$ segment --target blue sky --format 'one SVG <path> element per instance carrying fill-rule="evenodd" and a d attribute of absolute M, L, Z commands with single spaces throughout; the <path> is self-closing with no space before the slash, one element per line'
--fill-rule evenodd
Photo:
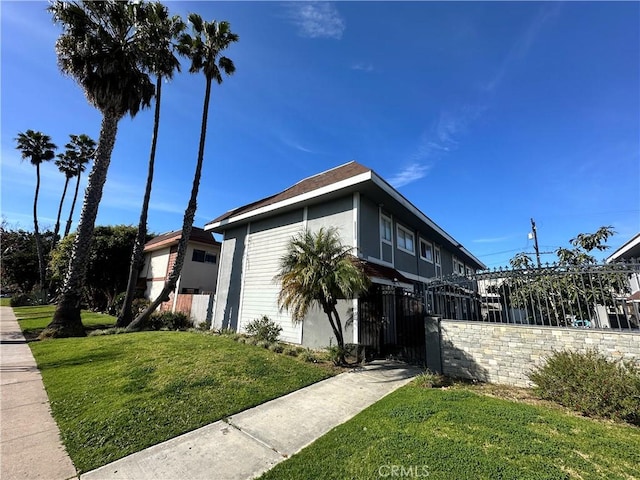
<path fill-rule="evenodd" d="M 213 88 L 203 175 L 195 224 L 200 227 L 223 212 L 277 192 L 312 174 L 355 160 L 373 169 L 490 267 L 504 265 L 517 251 L 533 251 L 528 237 L 531 216 L 536 220 L 541 251 L 551 251 L 581 232 L 592 232 L 602 225 L 612 225 L 618 233 L 609 243 L 614 249 L 640 230 L 640 2 L 332 2 L 165 2 L 174 14 L 200 13 L 205 19 L 228 20 L 241 40 L 227 51 L 238 72 Z M 45 2 L 1 2 L 1 70 L 2 214 L 11 225 L 31 229 L 35 168 L 21 161 L 13 139 L 28 128 L 45 132 L 62 148 L 71 133 L 98 137 L 100 114 L 88 105 L 78 85 L 57 70 L 54 43 L 61 30 L 51 22 Z M 205 77 L 187 73 L 187 66 L 164 89 L 156 174 L 148 226 L 155 234 L 180 228 L 195 165 Z M 97 224 L 137 224 L 151 136 L 152 109 L 121 121 Z M 53 227 L 64 179 L 52 163 L 43 166 L 39 214 L 41 225 Z"/>

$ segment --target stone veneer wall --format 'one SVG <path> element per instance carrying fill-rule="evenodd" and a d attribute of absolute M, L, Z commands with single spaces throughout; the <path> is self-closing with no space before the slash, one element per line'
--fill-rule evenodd
<path fill-rule="evenodd" d="M 640 366 L 640 332 L 636 333 L 596 330 L 535 326 L 515 325 L 447 320 L 442 320 L 440 324 L 441 332 L 441 349 L 443 373 L 447 375 L 465 377 L 487 382 L 520 386 L 532 386 L 527 376 L 533 367 L 542 364 L 545 358 L 555 351 L 568 350 L 583 352 L 588 349 L 596 349 L 608 358 L 617 360 L 622 359 L 633 361 Z"/>

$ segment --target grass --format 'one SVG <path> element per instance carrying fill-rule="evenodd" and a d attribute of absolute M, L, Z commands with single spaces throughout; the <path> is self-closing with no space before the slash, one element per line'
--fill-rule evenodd
<path fill-rule="evenodd" d="M 228 338 L 192 332 L 141 332 L 122 335 L 109 335 L 30 342 L 30 346 L 42 375 L 54 417 L 59 425 L 64 443 L 77 469 L 83 473 L 122 457 L 331 376 L 334 371 L 257 347 L 238 343 Z M 17 314 L 23 315 L 22 325 L 35 331 L 46 323 L 48 313 L 28 310 L 15 308 Z M 105 318 L 89 317 L 88 322 L 99 323 Z"/>
<path fill-rule="evenodd" d="M 10 305 L 11 298 L 7 297 L 2 297 L 4 298 L 0 298 L 0 306 L 5 307 L 9 307 Z"/>
<path fill-rule="evenodd" d="M 423 388 L 413 382 L 381 400 L 262 476 L 262 480 L 311 478 L 334 479 L 369 479 L 403 477 L 427 477 L 431 479 L 640 479 L 640 429 L 622 424 L 592 420 L 569 414 L 560 409 L 511 401 L 476 393 L 471 388 L 459 387 L 444 389 Z"/>
<path fill-rule="evenodd" d="M 21 329 L 27 340 L 35 340 L 43 329 L 49 324 L 53 317 L 56 305 L 47 305 L 45 306 L 34 306 L 14 307 L 13 310 L 17 318 Z M 91 330 L 111 327 L 115 324 L 116 318 L 109 315 L 86 311 L 82 311 L 81 316 L 83 324 L 87 330 Z"/>

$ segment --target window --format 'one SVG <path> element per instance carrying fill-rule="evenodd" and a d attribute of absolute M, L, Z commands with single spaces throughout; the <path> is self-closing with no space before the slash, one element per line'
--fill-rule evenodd
<path fill-rule="evenodd" d="M 467 266 L 466 269 L 466 276 L 468 277 L 470 277 L 474 274 L 473 269 Z"/>
<path fill-rule="evenodd" d="M 440 248 L 436 246 L 435 245 L 434 249 L 435 273 L 438 278 L 442 277 L 441 256 Z"/>
<path fill-rule="evenodd" d="M 203 250 L 194 249 L 192 256 L 192 261 L 202 263 L 211 263 L 215 264 L 217 259 L 215 254 L 208 253 Z"/>
<path fill-rule="evenodd" d="M 465 267 L 463 263 L 458 260 L 454 255 L 453 258 L 453 270 L 454 274 L 463 275 L 465 274 Z"/>
<path fill-rule="evenodd" d="M 414 252 L 414 236 L 412 232 L 399 225 L 397 227 L 397 234 L 398 240 L 397 244 L 399 249 L 407 252 L 413 254 Z"/>
<path fill-rule="evenodd" d="M 432 244 L 422 239 L 420 239 L 420 257 L 428 262 L 433 263 L 433 248 Z"/>
<path fill-rule="evenodd" d="M 381 236 L 381 240 L 388 243 L 392 243 L 392 226 L 391 219 L 381 214 L 381 221 L 380 226 L 381 230 L 380 234 Z"/>
<path fill-rule="evenodd" d="M 435 247 L 435 263 L 437 266 L 441 266 L 441 254 L 440 249 L 439 247 Z"/>

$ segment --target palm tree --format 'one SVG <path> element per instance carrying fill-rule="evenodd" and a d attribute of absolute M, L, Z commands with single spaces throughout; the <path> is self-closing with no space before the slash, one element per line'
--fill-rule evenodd
<path fill-rule="evenodd" d="M 86 334 L 80 318 L 80 306 L 82 287 L 96 218 L 116 136 L 119 121 L 127 114 L 134 116 L 142 108 L 149 106 L 154 93 L 154 87 L 145 68 L 144 58 L 152 42 L 146 37 L 144 28 L 146 5 L 138 2 L 132 3 L 113 0 L 97 2 L 67 1 L 56 0 L 48 8 L 55 22 L 62 26 L 63 31 L 55 44 L 60 70 L 70 76 L 81 86 L 88 101 L 102 113 L 102 120 L 98 144 L 91 173 L 89 177 L 68 271 L 63 283 L 60 298 L 52 321 L 42 333 L 41 337 L 81 336 Z"/>
<path fill-rule="evenodd" d="M 69 182 L 77 173 L 76 158 L 77 155 L 75 151 L 67 149 L 66 151 L 57 155 L 58 159 L 54 162 L 60 172 L 65 176 L 65 181 L 57 214 L 55 227 L 54 228 L 54 237 L 53 242 L 55 246 L 60 228 L 60 219 L 63 205 L 66 195 Z"/>
<path fill-rule="evenodd" d="M 188 58 L 191 62 L 189 72 L 193 73 L 204 72 L 206 81 L 197 164 L 192 185 L 190 200 L 184 214 L 182 231 L 174 264 L 161 292 L 148 308 L 143 312 L 129 325 L 128 329 L 135 330 L 142 324 L 161 303 L 169 298 L 169 294 L 174 290 L 182 269 L 188 241 L 190 236 L 197 207 L 197 198 L 203 161 L 211 86 L 214 80 L 220 85 L 223 80 L 223 73 L 230 75 L 235 72 L 235 66 L 232 60 L 219 54 L 234 42 L 238 41 L 238 35 L 231 32 L 229 23 L 225 21 L 204 22 L 198 14 L 191 13 L 188 18 L 192 26 L 193 36 L 187 33 L 181 35 L 177 47 L 178 53 Z"/>
<path fill-rule="evenodd" d="M 72 149 L 75 151 L 76 173 L 76 183 L 74 195 L 71 207 L 65 229 L 64 236 L 68 235 L 71 228 L 73 215 L 78 194 L 80 182 L 81 173 L 85 171 L 86 165 L 94 156 L 96 152 L 96 142 L 90 137 L 85 134 L 77 135 L 70 135 L 71 141 L 65 147 L 68 149 Z"/>
<path fill-rule="evenodd" d="M 33 207 L 34 228 L 39 266 L 39 274 L 40 286 L 43 291 L 46 289 L 46 265 L 41 237 L 39 232 L 39 228 L 37 214 L 37 207 L 40 185 L 40 164 L 45 161 L 51 161 L 55 156 L 55 150 L 57 146 L 53 144 L 50 137 L 40 132 L 29 129 L 23 133 L 18 133 L 16 140 L 17 144 L 17 148 L 21 153 L 22 159 L 30 159 L 31 164 L 36 167 L 36 176 L 37 176 Z"/>
<path fill-rule="evenodd" d="M 153 43 L 154 47 L 149 56 L 151 72 L 155 73 L 157 77 L 156 85 L 154 123 L 145 191 L 139 221 L 138 229 L 132 252 L 126 293 L 122 308 L 116 323 L 117 327 L 126 327 L 131 323 L 132 319 L 131 307 L 134 299 L 137 280 L 144 261 L 143 253 L 147 235 L 147 219 L 153 180 L 156 149 L 160 117 L 161 93 L 162 82 L 164 78 L 171 79 L 175 70 L 180 71 L 180 64 L 174 53 L 174 46 L 173 42 L 183 31 L 186 26 L 179 16 L 169 17 L 167 8 L 158 2 L 150 5 L 150 13 L 147 25 L 155 39 Z"/>
<path fill-rule="evenodd" d="M 368 289 L 369 281 L 357 258 L 351 255 L 352 248 L 342 245 L 336 228 L 320 229 L 316 234 L 307 230 L 292 238 L 287 246 L 287 252 L 281 260 L 279 274 L 274 278 L 281 283 L 281 290 L 278 299 L 279 308 L 288 310 L 294 322 L 303 322 L 310 307 L 319 306 L 327 316 L 338 344 L 340 362 L 344 364 L 344 339 L 341 320 L 336 307 L 339 299 L 351 299 Z"/>

